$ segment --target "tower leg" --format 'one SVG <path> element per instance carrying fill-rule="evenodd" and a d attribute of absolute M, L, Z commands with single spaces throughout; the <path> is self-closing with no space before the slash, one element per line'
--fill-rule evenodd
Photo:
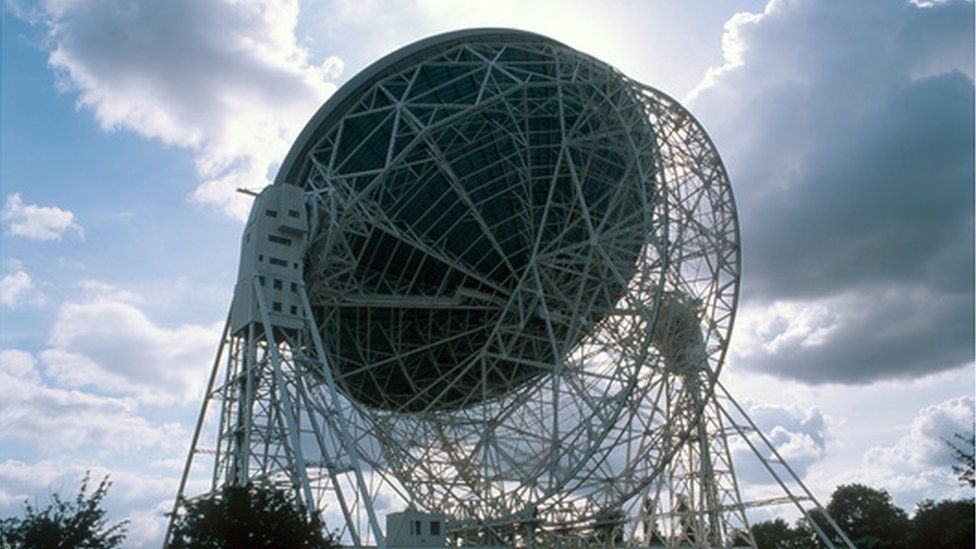
<path fill-rule="evenodd" d="M 164 548 L 168 547 L 171 538 L 173 525 L 178 511 L 184 499 L 186 486 L 195 456 L 198 451 L 198 444 L 217 376 L 220 370 L 221 361 L 226 345 L 230 327 L 230 314 L 228 314 L 222 333 L 221 338 L 207 385 L 204 398 L 195 427 L 189 451 L 184 465 L 178 490 L 169 519 L 163 545 Z"/>
<path fill-rule="evenodd" d="M 255 276 L 255 297 L 260 318 L 231 334 L 228 319 L 209 381 L 167 531 L 165 545 L 169 544 L 177 512 L 187 502 L 186 491 L 194 472 L 200 473 L 210 463 L 208 495 L 216 493 L 225 485 L 243 486 L 250 483 L 286 491 L 310 513 L 321 513 L 336 504 L 343 522 L 342 528 L 354 545 L 370 544 L 385 548 L 385 541 L 373 505 L 379 482 L 372 471 L 373 486 L 368 481 L 351 422 L 355 420 L 355 409 L 341 398 L 326 362 L 324 350 L 304 288 L 299 291 L 305 306 L 305 327 L 299 330 L 275 326 Z M 207 448 L 203 428 L 209 415 L 218 421 L 216 436 L 210 439 L 213 448 Z M 368 427 L 360 419 L 355 432 L 360 438 L 368 433 Z M 200 454 L 213 454 L 213 461 L 194 459 Z"/>
<path fill-rule="evenodd" d="M 801 513 L 821 541 L 829 548 L 842 547 L 854 548 L 853 543 L 751 419 L 743 408 L 719 382 L 715 381 L 714 392 L 701 390 L 701 382 L 685 377 L 686 397 L 696 399 L 701 403 L 701 417 L 678 418 L 674 420 L 692 422 L 689 437 L 682 441 L 668 468 L 657 481 L 648 487 L 638 520 L 644 543 L 672 547 L 756 547 L 745 511 L 749 508 L 791 504 Z M 742 500 L 732 461 L 729 441 L 732 437 L 742 440 L 782 490 L 782 497 L 746 502 Z M 682 433 L 681 425 L 675 430 Z"/>
<path fill-rule="evenodd" d="M 789 465 L 775 447 L 756 425 L 741 406 L 721 383 L 716 380 L 716 406 L 737 435 L 743 439 L 754 455 L 774 479 L 786 495 L 787 500 L 798 509 L 822 542 L 829 548 L 841 547 L 856 548 L 851 540 Z M 728 402 L 732 407 L 721 406 L 723 400 Z M 757 502 L 746 506 L 759 506 L 765 502 Z M 822 522 L 815 519 L 814 514 L 821 517 Z M 755 439 L 750 438 L 749 434 L 755 434 Z"/>
<path fill-rule="evenodd" d="M 733 467 L 725 428 L 720 412 L 697 373 L 682 375 L 682 397 L 691 400 L 690 409 L 700 411 L 695 417 L 674 418 L 687 425 L 676 425 L 675 432 L 688 432 L 687 440 L 675 442 L 680 446 L 664 473 L 650 488 L 644 499 L 641 522 L 644 541 L 672 547 L 756 547 L 743 508 Z"/>

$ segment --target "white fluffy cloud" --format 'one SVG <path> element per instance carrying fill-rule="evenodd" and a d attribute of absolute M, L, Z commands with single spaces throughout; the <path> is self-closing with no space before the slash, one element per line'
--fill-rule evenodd
<path fill-rule="evenodd" d="M 43 294 L 36 292 L 32 278 L 25 270 L 18 270 L 4 275 L 0 282 L 0 304 L 14 308 L 25 302 L 31 302 L 40 304 L 44 302 Z"/>
<path fill-rule="evenodd" d="M 189 433 L 178 423 L 157 423 L 146 418 L 138 401 L 132 398 L 109 397 L 85 391 L 61 388 L 38 368 L 38 362 L 31 353 L 15 349 L 0 350 L 0 422 L 4 430 L 5 448 L 34 447 L 45 457 L 39 461 L 31 463 L 18 459 L 7 459 L 0 464 L 0 516 L 11 516 L 22 512 L 21 506 L 25 500 L 45 505 L 51 493 L 56 492 L 67 498 L 74 496 L 85 471 L 90 471 L 94 485 L 108 474 L 113 484 L 104 505 L 110 521 L 129 520 L 126 547 L 158 547 L 166 524 L 165 513 L 170 510 Z M 202 488 L 195 480 L 192 489 L 198 493 Z"/>
<path fill-rule="evenodd" d="M 40 382 L 40 377 L 36 369 L 36 361 L 32 355 L 25 351 L 17 349 L 5 349 L 0 351 L 0 363 L 3 367 L 2 373 L 10 379 L 23 381 L 36 384 Z"/>
<path fill-rule="evenodd" d="M 86 2 L 50 2 L 32 17 L 46 25 L 52 47 L 49 59 L 63 89 L 78 92 L 78 105 L 93 112 L 103 129 L 128 131 L 194 150 L 201 182 L 191 197 L 197 201 L 216 206 L 229 215 L 245 218 L 250 203 L 233 192 L 236 187 L 260 187 L 268 182 L 269 172 L 281 161 L 295 135 L 335 87 L 329 82 L 340 75 L 343 63 L 334 56 L 314 63 L 295 37 L 299 6 L 298 0 L 281 0 L 129 2 L 123 6 L 106 0 Z"/>
<path fill-rule="evenodd" d="M 744 255 L 743 300 L 752 311 L 737 328 L 736 357 L 743 366 L 810 383 L 863 383 L 885 378 L 915 377 L 971 363 L 974 324 L 973 227 L 974 138 L 973 133 L 973 3 L 953 0 L 923 7 L 905 1 L 844 3 L 801 0 L 771 0 L 760 14 L 739 14 L 727 23 L 724 41 L 725 64 L 711 71 L 692 96 L 691 107 L 715 138 L 729 168 L 739 204 Z"/>
<path fill-rule="evenodd" d="M 39 354 L 47 376 L 66 386 L 80 388 L 93 388 L 115 394 L 135 397 L 139 402 L 155 404 L 185 403 L 200 398 L 220 335 L 220 325 L 185 325 L 173 328 L 162 327 L 154 323 L 136 305 L 138 296 L 104 284 L 89 282 L 84 285 L 88 295 L 83 299 L 62 304 L 52 328 L 47 348 Z"/>
<path fill-rule="evenodd" d="M 953 438 L 956 433 L 967 437 L 973 432 L 974 412 L 974 399 L 970 397 L 958 397 L 922 409 L 912 422 L 908 433 L 893 446 L 889 447 L 875 448 L 868 452 L 866 458 L 869 462 L 882 464 L 892 468 L 902 468 L 906 467 L 917 470 L 932 468 L 938 469 L 945 473 L 951 469 L 951 465 L 956 464 L 954 455 L 948 442 L 959 442 Z"/>
<path fill-rule="evenodd" d="M 22 299 L 27 294 L 33 289 L 33 283 L 31 277 L 24 270 L 19 270 L 6 275 L 0 281 L 0 303 L 9 307 L 15 307 Z"/>
<path fill-rule="evenodd" d="M 3 262 L 4 272 L 0 281 L 0 305 L 15 308 L 21 305 L 26 304 L 41 306 L 46 303 L 46 296 L 37 289 L 32 277 L 24 268 L 22 263 L 15 259 L 8 259 Z"/>
<path fill-rule="evenodd" d="M 91 493 L 100 481 L 107 475 L 112 484 L 102 506 L 107 512 L 107 520 L 113 524 L 120 520 L 128 520 L 125 547 L 159 547 L 166 524 L 165 514 L 171 510 L 171 500 L 175 491 L 175 479 L 145 467 L 136 472 L 128 469 L 95 465 L 91 462 L 56 459 L 46 459 L 33 463 L 10 459 L 0 462 L 0 475 L 5 480 L 0 492 L 0 508 L 4 517 L 22 513 L 21 506 L 26 499 L 42 507 L 47 504 L 52 493 L 59 493 L 62 498 L 69 499 L 75 495 L 87 470 L 91 473 L 87 493 Z"/>
<path fill-rule="evenodd" d="M 84 231 L 75 219 L 73 212 L 52 206 L 41 206 L 34 204 L 25 204 L 19 193 L 14 193 L 7 196 L 3 211 L 3 218 L 7 234 L 14 236 L 21 236 L 29 239 L 46 241 L 51 240 L 60 240 L 64 234 L 69 232 L 75 234 L 79 239 L 84 239 Z"/>
<path fill-rule="evenodd" d="M 827 422 L 818 408 L 804 409 L 794 406 L 781 406 L 765 404 L 751 404 L 747 406 L 750 416 L 768 440 L 801 478 L 805 477 L 809 469 L 827 455 Z M 742 438 L 732 437 L 730 441 L 733 461 L 740 485 L 747 489 L 747 497 L 755 497 L 776 482 Z M 750 439 L 766 459 L 772 459 L 772 454 L 757 435 L 751 435 Z M 776 466 L 777 473 L 786 474 L 782 469 Z"/>
<path fill-rule="evenodd" d="M 171 463 L 181 464 L 188 433 L 177 423 L 156 423 L 143 416 L 139 402 L 132 398 L 109 397 L 89 392 L 60 387 L 38 368 L 38 362 L 31 353 L 15 349 L 0 350 L 0 422 L 4 430 L 4 444 L 8 447 L 34 447 L 46 457 L 32 464 L 20 459 L 7 459 L 0 463 L 0 516 L 11 516 L 22 512 L 21 505 L 26 500 L 45 506 L 52 492 L 68 499 L 74 495 L 85 472 L 90 470 L 92 482 L 88 493 L 107 474 L 113 484 L 104 503 L 110 521 L 129 520 L 126 547 L 158 547 L 178 480 L 179 469 Z M 145 459 L 148 454 L 156 459 Z"/>
<path fill-rule="evenodd" d="M 178 424 L 155 425 L 139 415 L 137 402 L 128 398 L 116 398 L 49 386 L 43 382 L 32 354 L 16 349 L 0 350 L 0 401 L 4 402 L 0 414 L 0 422 L 4 427 L 4 438 L 32 444 L 47 452 L 71 452 L 79 450 L 91 456 L 140 451 L 149 448 L 168 447 L 173 439 L 182 433 Z"/>
<path fill-rule="evenodd" d="M 973 432 L 974 412 L 974 398 L 968 396 L 955 398 L 921 409 L 903 436 L 894 445 L 874 447 L 865 452 L 861 466 L 834 479 L 836 483 L 849 482 L 859 482 L 888 490 L 899 505 L 909 509 L 917 502 L 925 498 L 972 497 L 972 491 L 967 487 L 961 487 L 950 467 L 956 463 L 947 441 L 953 441 L 954 434 L 959 433 L 967 437 Z"/>

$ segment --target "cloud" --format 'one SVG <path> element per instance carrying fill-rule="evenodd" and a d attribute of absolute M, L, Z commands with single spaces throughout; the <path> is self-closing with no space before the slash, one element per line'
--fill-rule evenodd
<path fill-rule="evenodd" d="M 188 434 L 178 423 L 155 423 L 141 416 L 139 403 L 135 399 L 102 396 L 94 393 L 57 387 L 39 371 L 35 357 L 27 352 L 15 349 L 0 350 L 0 422 L 4 429 L 4 443 L 14 448 L 24 445 L 36 447 L 45 458 L 33 463 L 9 458 L 0 463 L 0 516 L 20 514 L 25 499 L 45 506 L 52 491 L 69 498 L 75 494 L 85 471 L 90 471 L 94 483 L 109 474 L 113 485 L 104 504 L 111 522 L 124 519 L 129 520 L 126 547 L 159 547 L 166 520 L 164 513 L 170 510 L 178 482 L 180 468 L 169 465 L 183 454 Z"/>
<path fill-rule="evenodd" d="M 81 451 L 90 456 L 137 452 L 149 448 L 166 447 L 183 432 L 177 424 L 156 425 L 137 415 L 138 405 L 133 399 L 107 397 L 91 393 L 48 386 L 43 382 L 33 355 L 17 349 L 0 350 L 0 399 L 4 404 L 0 412 L 0 422 L 4 427 L 4 439 L 28 442 L 47 452 L 66 452 Z"/>
<path fill-rule="evenodd" d="M 21 262 L 15 259 L 8 259 L 3 262 L 5 272 L 0 281 L 0 305 L 6 306 L 13 309 L 25 304 L 42 306 L 47 302 L 44 294 L 35 288 L 33 278 L 26 272 Z"/>
<path fill-rule="evenodd" d="M 90 291 L 84 299 L 62 303 L 51 331 L 47 348 L 40 353 L 46 375 L 63 385 L 78 388 L 91 387 L 114 394 L 130 396 L 141 402 L 158 405 L 189 402 L 200 398 L 220 335 L 220 324 L 202 325 L 189 324 L 173 328 L 163 327 L 153 323 L 137 305 L 138 295 L 90 280 L 84 286 Z"/>
<path fill-rule="evenodd" d="M 65 232 L 73 232 L 79 239 L 84 240 L 84 232 L 82 228 L 75 220 L 74 214 L 70 211 L 55 207 L 32 204 L 24 204 L 21 196 L 18 192 L 8 195 L 2 212 L 7 234 L 15 236 L 20 236 L 33 240 L 47 241 L 52 240 L 60 240 Z"/>
<path fill-rule="evenodd" d="M 973 134 L 973 4 L 954 0 L 923 8 L 907 2 L 847 3 L 772 0 L 762 14 L 739 14 L 727 23 L 723 46 L 727 63 L 711 71 L 691 97 L 691 107 L 713 135 L 728 165 L 739 203 L 744 255 L 743 297 L 752 314 L 743 314 L 747 334 L 736 341 L 737 364 L 810 383 L 859 383 L 894 377 L 916 376 L 961 366 L 973 360 L 974 139 Z"/>
<path fill-rule="evenodd" d="M 29 274 L 22 270 L 17 271 L 4 275 L 0 282 L 0 304 L 4 305 L 11 308 L 15 308 L 25 302 L 43 303 L 43 294 L 34 291 L 34 284 L 32 279 Z"/>
<path fill-rule="evenodd" d="M 20 302 L 24 295 L 28 294 L 33 287 L 33 283 L 31 278 L 24 270 L 20 270 L 4 276 L 0 284 L 0 302 L 9 307 L 14 307 Z"/>
<path fill-rule="evenodd" d="M 973 423 L 976 418 L 976 408 L 973 397 L 966 396 L 950 399 L 941 403 L 923 408 L 914 419 L 907 434 L 891 447 L 877 447 L 868 451 L 866 459 L 872 463 L 877 463 L 892 468 L 905 468 L 918 469 L 935 468 L 950 472 L 952 464 L 956 464 L 954 453 L 946 441 L 958 442 L 953 438 L 956 433 L 968 436 L 973 433 Z"/>
<path fill-rule="evenodd" d="M 51 49 L 49 61 L 63 90 L 78 93 L 78 106 L 92 111 L 104 130 L 127 130 L 165 143 L 193 149 L 200 182 L 191 199 L 215 206 L 225 213 L 243 220 L 249 210 L 249 201 L 235 194 L 234 188 L 266 185 L 270 173 L 305 123 L 336 87 L 330 82 L 342 72 L 341 60 L 331 57 L 315 65 L 294 35 L 300 6 L 297 0 L 199 2 L 190 0 L 162 2 L 138 1 L 120 5 L 106 1 L 78 2 L 51 2 L 31 17 L 45 26 Z"/>
<path fill-rule="evenodd" d="M 5 349 L 0 351 L 0 362 L 3 366 L 3 371 L 9 378 L 22 381 L 36 384 L 40 382 L 40 377 L 36 369 L 36 361 L 32 355 L 26 351 L 15 349 Z"/>
<path fill-rule="evenodd" d="M 973 433 L 974 401 L 970 395 L 950 399 L 935 405 L 922 408 L 913 420 L 906 433 L 891 446 L 874 446 L 864 453 L 861 466 L 834 479 L 836 483 L 859 482 L 888 490 L 899 505 L 909 509 L 917 502 L 925 498 L 934 499 L 972 497 L 971 488 L 961 486 L 951 468 L 955 461 L 951 450 L 945 441 L 952 440 L 955 433 L 966 435 Z"/>
<path fill-rule="evenodd" d="M 163 476 L 144 467 L 135 471 L 125 468 L 103 466 L 77 460 L 47 459 L 32 463 L 11 459 L 0 462 L 0 475 L 4 480 L 4 485 L 0 492 L 3 516 L 19 514 L 23 501 L 28 500 L 42 507 L 48 505 L 51 493 L 59 493 L 63 499 L 71 499 L 77 492 L 86 471 L 90 471 L 91 479 L 88 491 L 89 495 L 100 480 L 108 475 L 112 484 L 103 503 L 110 525 L 122 519 L 128 521 L 125 547 L 160 547 L 167 519 L 164 514 L 171 510 L 172 500 L 178 481 L 175 477 Z"/>
<path fill-rule="evenodd" d="M 827 297 L 803 300 L 776 300 L 772 302 L 747 304 L 741 312 L 736 326 L 731 358 L 735 364 L 808 383 L 844 382 L 849 383 L 867 383 L 882 377 L 912 379 L 940 370 L 946 370 L 972 362 L 972 347 L 966 345 L 973 333 L 973 310 L 971 301 L 920 286 L 898 286 L 850 291 Z"/>
<path fill-rule="evenodd" d="M 84 299 L 88 301 L 95 300 L 108 300 L 132 304 L 138 304 L 143 301 L 142 296 L 135 292 L 123 289 L 113 285 L 90 279 L 86 279 L 79 283 Z"/>
<path fill-rule="evenodd" d="M 172 512 L 172 504 L 169 500 L 149 509 L 132 510 L 126 517 L 128 521 L 126 542 L 129 547 L 159 547 L 162 543 L 168 522 L 167 513 Z M 168 480 L 172 486 L 172 481 Z"/>
<path fill-rule="evenodd" d="M 747 403 L 746 407 L 750 416 L 760 430 L 802 479 L 810 467 L 819 462 L 827 455 L 827 422 L 818 408 L 804 409 L 794 406 Z M 757 490 L 749 491 L 749 496 L 754 496 L 777 481 L 770 475 L 750 448 L 741 438 L 731 437 L 730 447 L 738 481 L 742 487 L 756 487 Z M 749 437 L 767 460 L 771 458 L 771 453 L 758 436 L 754 435 Z M 777 468 L 778 473 L 783 474 L 782 469 Z"/>

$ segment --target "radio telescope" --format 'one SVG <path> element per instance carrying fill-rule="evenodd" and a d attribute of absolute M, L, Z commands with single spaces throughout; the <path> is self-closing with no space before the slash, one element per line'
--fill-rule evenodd
<path fill-rule="evenodd" d="M 740 266 L 737 218 L 729 179 L 716 150 L 699 123 L 671 97 L 626 77 L 605 63 L 543 36 L 505 29 L 478 29 L 435 36 L 402 48 L 366 68 L 328 100 L 304 129 L 281 166 L 275 182 L 257 196 L 244 232 L 237 286 L 177 499 L 179 507 L 195 463 L 207 461 L 209 489 L 251 482 L 286 489 L 355 544 L 386 545 L 378 513 L 405 509 L 444 518 L 438 534 L 454 545 L 649 544 L 713 546 L 753 544 L 732 465 L 727 433 L 737 431 L 805 515 L 804 500 L 819 506 L 763 436 L 750 435 L 748 417 L 717 382 L 735 314 Z"/>

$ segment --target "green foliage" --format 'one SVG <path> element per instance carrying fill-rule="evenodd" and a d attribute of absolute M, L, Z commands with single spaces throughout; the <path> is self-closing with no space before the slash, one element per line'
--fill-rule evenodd
<path fill-rule="evenodd" d="M 333 535 L 325 535 L 323 525 L 317 514 L 310 516 L 302 506 L 294 504 L 283 491 L 250 485 L 243 487 L 224 486 L 217 494 L 188 503 L 174 525 L 173 535 L 170 546 L 174 549 L 193 548 L 232 548 L 241 547 L 256 548 L 314 548 L 339 547 Z"/>
<path fill-rule="evenodd" d="M 960 433 L 955 433 L 953 438 L 959 442 L 954 442 L 950 440 L 945 441 L 953 451 L 954 457 L 957 463 L 952 466 L 952 469 L 962 484 L 967 484 L 971 487 L 976 486 L 976 447 L 976 433 L 971 434 L 968 438 Z"/>
<path fill-rule="evenodd" d="M 778 518 L 771 521 L 765 521 L 754 524 L 751 529 L 758 549 L 812 549 L 819 546 L 811 536 L 812 532 L 802 524 L 792 527 L 783 519 Z"/>
<path fill-rule="evenodd" d="M 862 549 L 906 548 L 910 524 L 907 514 L 893 503 L 891 496 L 885 490 L 879 490 L 858 484 L 840 485 L 832 494 L 826 510 L 856 546 Z M 814 518 L 826 533 L 831 531 L 826 520 L 815 514 Z M 833 541 L 840 543 L 839 537 Z"/>
<path fill-rule="evenodd" d="M 912 521 L 912 530 L 909 540 L 909 547 L 913 549 L 933 549 L 969 547 L 976 547 L 976 506 L 973 499 L 966 500 L 944 500 L 937 503 L 930 500 L 925 500 L 919 503 Z"/>
<path fill-rule="evenodd" d="M 934 549 L 976 546 L 976 507 L 973 500 L 945 500 L 937 503 L 927 500 L 919 503 L 915 516 L 909 521 L 905 512 L 893 504 L 891 497 L 886 491 L 873 489 L 859 484 L 841 485 L 832 494 L 826 510 L 859 549 L 885 548 Z M 751 527 L 758 549 L 809 549 L 825 547 L 811 524 L 801 518 L 792 528 L 784 519 L 778 519 L 756 523 Z M 810 514 L 815 523 L 829 536 L 834 532 L 823 514 L 814 509 Z M 845 546 L 839 536 L 832 535 L 832 542 L 838 546 Z"/>
<path fill-rule="evenodd" d="M 105 518 L 106 513 L 100 506 L 111 485 L 107 475 L 90 496 L 86 494 L 90 480 L 90 472 L 86 472 L 78 493 L 73 501 L 65 501 L 57 494 L 52 495 L 52 503 L 45 508 L 38 510 L 25 501 L 25 516 L 21 518 L 7 518 L 0 521 L 0 544 L 5 549 L 53 549 L 86 548 L 98 549 L 120 547 L 125 537 L 127 520 L 109 526 Z"/>

